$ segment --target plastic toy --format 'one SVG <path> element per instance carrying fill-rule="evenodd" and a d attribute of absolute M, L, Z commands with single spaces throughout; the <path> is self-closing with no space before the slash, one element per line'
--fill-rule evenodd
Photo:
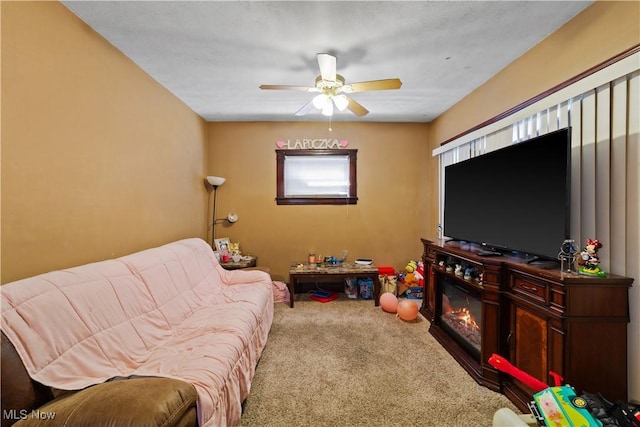
<path fill-rule="evenodd" d="M 492 354 L 488 361 L 490 365 L 498 370 L 506 373 L 521 381 L 524 384 L 535 392 L 541 391 L 549 387 L 547 384 L 517 368 L 503 357 L 496 354 Z M 558 384 L 558 380 L 562 380 L 560 376 L 554 373 L 551 373 Z"/>
<path fill-rule="evenodd" d="M 577 272 L 581 274 L 602 277 L 606 276 L 606 273 L 599 267 L 600 261 L 597 251 L 603 246 L 598 239 L 587 239 L 585 249 L 581 252 L 579 261 L 578 261 L 581 266 Z"/>
<path fill-rule="evenodd" d="M 576 395 L 574 388 L 568 385 L 561 386 L 563 378 L 555 372 L 548 372 L 554 378 L 555 386 L 551 387 L 545 383 L 517 368 L 504 358 L 496 354 L 492 354 L 488 361 L 490 365 L 502 372 L 508 373 L 534 391 L 533 400 L 528 405 L 539 425 L 550 426 L 569 426 L 602 427 L 603 424 L 590 413 L 585 399 Z"/>
<path fill-rule="evenodd" d="M 459 277 L 461 277 L 463 276 L 463 272 L 462 265 L 460 264 L 456 264 L 454 274 Z"/>

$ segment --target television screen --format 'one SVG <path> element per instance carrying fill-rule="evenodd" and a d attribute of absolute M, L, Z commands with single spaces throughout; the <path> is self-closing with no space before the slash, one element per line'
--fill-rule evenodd
<path fill-rule="evenodd" d="M 484 244 L 491 248 L 513 251 L 556 260 L 564 239 L 570 235 L 570 128 L 565 128 L 445 167 L 444 230 L 444 234 L 453 239 Z"/>

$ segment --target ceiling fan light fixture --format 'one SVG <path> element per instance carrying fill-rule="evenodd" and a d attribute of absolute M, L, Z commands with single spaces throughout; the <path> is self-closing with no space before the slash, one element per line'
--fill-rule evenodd
<path fill-rule="evenodd" d="M 348 98 L 344 95 L 338 95 L 334 97 L 333 96 L 333 101 L 340 112 L 346 109 L 349 103 Z"/>
<path fill-rule="evenodd" d="M 329 98 L 326 94 L 322 93 L 313 98 L 313 104 L 315 108 L 319 109 L 323 109 L 328 102 Z"/>
<path fill-rule="evenodd" d="M 326 102 L 325 104 L 322 108 L 322 114 L 325 116 L 332 116 L 333 114 L 333 103 L 329 101 L 330 102 Z"/>
<path fill-rule="evenodd" d="M 347 95 L 352 93 L 359 92 L 399 89 L 403 83 L 397 78 L 366 81 L 346 84 L 344 77 L 336 73 L 336 57 L 329 54 L 321 53 L 316 55 L 320 71 L 320 75 L 316 77 L 314 87 L 286 85 L 261 85 L 260 89 L 298 90 L 319 93 L 295 113 L 296 117 L 306 115 L 314 109 L 319 110 L 326 116 L 332 116 L 334 112 L 334 105 L 340 111 L 347 109 L 359 117 L 367 115 L 369 111 Z"/>

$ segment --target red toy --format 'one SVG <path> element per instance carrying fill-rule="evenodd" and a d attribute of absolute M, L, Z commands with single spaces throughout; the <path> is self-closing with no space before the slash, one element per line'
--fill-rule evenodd
<path fill-rule="evenodd" d="M 526 373 L 513 365 L 503 357 L 494 353 L 488 360 L 489 364 L 500 371 L 509 374 L 523 383 L 530 388 L 536 393 L 541 391 L 550 387 L 549 385 Z M 549 374 L 554 378 L 555 386 L 560 386 L 563 380 L 562 376 L 554 372 L 550 371 Z"/>

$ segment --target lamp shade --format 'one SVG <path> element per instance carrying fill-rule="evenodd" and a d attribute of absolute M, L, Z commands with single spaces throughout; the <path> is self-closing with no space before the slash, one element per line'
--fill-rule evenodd
<path fill-rule="evenodd" d="M 207 182 L 211 185 L 215 187 L 222 185 L 225 181 L 225 178 L 214 176 L 207 176 Z"/>
<path fill-rule="evenodd" d="M 227 215 L 227 219 L 229 223 L 233 223 L 237 222 L 239 218 L 236 212 L 231 212 Z"/>

